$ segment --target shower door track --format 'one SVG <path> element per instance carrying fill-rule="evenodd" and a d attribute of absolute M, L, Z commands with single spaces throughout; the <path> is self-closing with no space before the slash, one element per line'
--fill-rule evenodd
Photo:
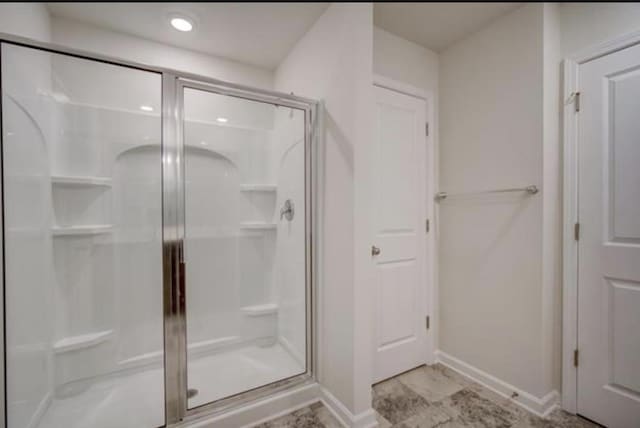
<path fill-rule="evenodd" d="M 316 381 L 317 317 L 316 302 L 317 232 L 316 197 L 318 188 L 316 164 L 319 136 L 318 126 L 320 103 L 313 99 L 241 85 L 199 75 L 98 54 L 0 32 L 0 45 L 8 44 L 160 74 L 162 78 L 161 139 L 162 187 L 162 258 L 164 333 L 165 427 L 182 427 L 198 420 L 208 418 L 287 389 Z M 306 366 L 306 372 L 287 378 L 190 409 L 187 404 L 187 360 L 184 240 L 184 187 L 183 88 L 190 88 L 304 111 L 305 183 L 305 218 Z M 1 233 L 2 244 L 0 248 L 2 287 L 0 307 L 0 320 L 3 333 L 0 352 L 1 365 L 0 418 L 7 427 L 6 370 L 5 267 L 4 240 L 4 208 L 0 197 Z M 2 152 L 2 104 L 0 98 L 0 157 Z M 0 160 L 1 191 L 4 195 L 3 164 Z"/>

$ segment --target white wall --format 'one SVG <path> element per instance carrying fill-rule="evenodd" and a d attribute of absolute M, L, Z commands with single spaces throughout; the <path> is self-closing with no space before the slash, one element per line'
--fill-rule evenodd
<path fill-rule="evenodd" d="M 231 82 L 249 85 L 265 89 L 271 89 L 273 80 L 273 73 L 269 70 L 243 64 L 235 61 L 204 54 L 151 41 L 141 38 L 87 25 L 76 21 L 56 17 L 52 18 L 52 38 L 55 43 L 83 50 L 150 65 L 168 68 Z"/>
<path fill-rule="evenodd" d="M 548 321 L 557 271 L 546 272 L 546 262 L 556 262 L 543 256 L 545 230 L 557 220 L 542 221 L 547 202 L 557 199 L 556 188 L 545 194 L 549 179 L 545 174 L 546 138 L 557 163 L 557 139 L 543 131 L 544 118 L 543 69 L 543 4 L 529 4 L 516 10 L 447 49 L 441 55 L 440 81 L 441 99 L 440 190 L 453 193 L 487 189 L 517 187 L 536 184 L 543 192 L 533 197 L 514 195 L 453 199 L 441 202 L 439 215 L 440 279 L 440 350 L 539 398 L 550 392 L 556 384 L 549 373 L 553 364 L 551 345 L 559 320 Z"/>
<path fill-rule="evenodd" d="M 609 39 L 640 29 L 640 5 L 632 3 L 564 3 L 527 5 L 500 19 L 441 53 L 441 123 L 440 190 L 454 191 L 536 184 L 543 190 L 540 194 L 527 200 L 500 198 L 445 202 L 440 205 L 440 271 L 441 349 L 446 352 L 539 398 L 561 386 L 561 240 L 562 190 L 560 120 L 562 100 L 560 92 L 562 58 Z"/>
<path fill-rule="evenodd" d="M 542 251 L 543 263 L 542 302 L 542 346 L 544 382 L 555 390 L 561 390 L 562 332 L 562 170 L 562 145 L 560 119 L 563 105 L 560 86 L 562 73 L 561 64 L 561 35 L 559 5 L 555 3 L 545 3 L 543 7 L 543 134 L 543 174 L 542 189 L 543 211 L 542 215 L 543 245 Z"/>
<path fill-rule="evenodd" d="M 413 86 L 431 92 L 436 96 L 438 91 L 438 54 L 417 44 L 390 33 L 378 27 L 374 27 L 373 36 L 373 69 L 375 74 L 381 75 Z"/>
<path fill-rule="evenodd" d="M 371 335 L 371 306 L 370 285 L 366 282 L 369 240 L 361 238 L 369 232 L 365 213 L 364 221 L 358 222 L 366 206 L 367 191 L 359 187 L 367 182 L 367 147 L 369 141 L 372 106 L 372 4 L 332 4 L 294 48 L 276 71 L 275 89 L 285 92 L 290 92 L 324 101 L 326 108 L 324 120 L 325 142 L 320 154 L 326 173 L 322 177 L 322 222 L 321 279 L 321 324 L 318 329 L 320 336 L 320 382 L 355 415 L 370 415 L 371 399 L 370 393 L 372 348 Z"/>
<path fill-rule="evenodd" d="M 47 42 L 51 42 L 51 26 L 49 14 L 44 3 L 0 3 L 0 32 L 31 38 L 41 41 Z"/>
<path fill-rule="evenodd" d="M 563 56 L 570 55 L 580 50 L 630 32 L 640 30 L 640 3 L 627 3 L 607 2 L 605 3 L 560 3 L 560 12 L 562 31 L 562 50 Z"/>

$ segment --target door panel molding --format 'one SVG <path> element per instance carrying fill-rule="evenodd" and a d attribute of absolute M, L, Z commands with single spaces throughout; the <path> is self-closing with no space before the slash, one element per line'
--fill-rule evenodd
<path fill-rule="evenodd" d="M 426 331 L 425 316 L 435 321 L 434 307 L 434 229 L 426 230 L 426 219 L 433 223 L 434 164 L 435 154 L 433 126 L 428 132 L 426 123 L 433 123 L 433 109 L 431 98 L 425 91 L 377 75 L 374 80 L 376 91 L 376 105 L 385 105 L 388 110 L 384 116 L 392 127 L 399 126 L 406 130 L 403 134 L 412 141 L 409 145 L 398 147 L 403 150 L 385 154 L 383 145 L 375 149 L 383 151 L 377 155 L 376 163 L 387 158 L 388 165 L 378 165 L 378 189 L 381 194 L 389 194 L 394 188 L 405 189 L 406 194 L 395 194 L 387 211 L 373 207 L 377 218 L 372 244 L 382 244 L 382 252 L 373 259 L 378 273 L 376 310 L 378 318 L 372 327 L 378 334 L 373 348 L 375 365 L 373 382 L 394 375 L 398 367 L 407 368 L 434 361 L 434 339 L 436 328 L 432 323 Z M 395 311 L 406 312 L 408 302 L 395 294 L 400 288 L 419 297 L 418 306 L 411 310 L 411 317 L 405 319 L 392 315 Z M 412 159 L 416 160 L 415 169 L 411 168 L 411 175 L 394 176 L 399 164 L 412 163 Z M 378 136 L 387 142 L 392 136 L 387 133 Z M 380 304 L 381 300 L 388 303 L 385 311 Z M 386 324 L 380 319 L 387 315 Z"/>
<path fill-rule="evenodd" d="M 577 398 L 578 388 L 577 369 L 574 365 L 575 353 L 578 347 L 578 242 L 576 232 L 579 223 L 578 198 L 578 114 L 572 100 L 575 101 L 575 94 L 580 91 L 578 75 L 580 66 L 594 60 L 640 43 L 640 31 L 635 31 L 592 46 L 575 53 L 563 60 L 563 178 L 563 247 L 562 324 L 562 388 L 561 405 L 563 409 L 571 413 L 577 413 Z"/>
<path fill-rule="evenodd" d="M 427 341 L 426 364 L 432 364 L 436 362 L 436 351 L 438 347 L 439 321 L 437 301 L 438 297 L 438 265 L 437 242 L 439 230 L 438 222 L 439 208 L 435 201 L 435 192 L 439 187 L 438 176 L 438 160 L 439 129 L 435 117 L 435 96 L 433 91 L 424 89 L 374 73 L 373 80 L 374 87 L 384 88 L 395 92 L 424 100 L 426 107 L 426 119 L 429 129 L 425 129 L 426 137 L 426 202 L 425 213 L 429 223 L 429 229 L 426 235 L 426 260 L 425 267 L 426 273 L 425 278 L 426 282 L 427 312 L 430 318 L 430 327 Z M 424 218 L 423 223 L 417 224 L 418 230 L 426 226 Z"/>

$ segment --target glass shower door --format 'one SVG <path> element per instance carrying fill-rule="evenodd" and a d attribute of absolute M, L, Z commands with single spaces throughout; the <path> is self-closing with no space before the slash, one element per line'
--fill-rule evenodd
<path fill-rule="evenodd" d="M 6 414 L 9 428 L 153 428 L 268 393 L 308 379 L 311 374 L 311 147 L 310 131 L 311 103 L 298 99 L 183 80 L 170 72 L 156 72 L 2 41 L 1 46 L 1 157 L 4 300 Z"/>
<path fill-rule="evenodd" d="M 183 143 L 185 222 L 184 257 L 186 267 L 187 405 L 188 409 L 242 394 L 308 372 L 308 280 L 307 141 L 305 134 L 305 110 L 286 107 L 211 91 L 195 85 L 183 87 L 184 139 Z"/>
<path fill-rule="evenodd" d="M 1 43 L 3 213 L 7 420 L 9 428 L 154 428 L 165 424 L 162 278 L 161 131 L 161 74 L 9 44 Z"/>

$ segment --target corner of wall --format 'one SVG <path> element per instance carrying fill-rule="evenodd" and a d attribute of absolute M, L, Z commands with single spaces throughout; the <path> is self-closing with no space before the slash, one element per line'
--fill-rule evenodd
<path fill-rule="evenodd" d="M 543 6 L 543 44 L 542 49 L 543 73 L 543 245 L 542 324 L 543 322 L 542 337 L 544 385 L 546 391 L 560 390 L 561 382 L 562 332 L 561 294 L 562 280 L 562 144 L 560 120 L 562 112 L 561 79 L 561 43 L 559 5 L 546 2 Z"/>
<path fill-rule="evenodd" d="M 379 27 L 373 27 L 373 67 L 374 73 L 399 81 L 430 92 L 436 96 L 438 90 L 439 56 L 436 52 L 387 31 Z"/>
<path fill-rule="evenodd" d="M 373 376 L 373 349 L 374 301 L 370 286 L 374 282 L 375 274 L 369 253 L 373 227 L 371 213 L 372 188 L 370 184 L 373 180 L 372 164 L 373 154 L 370 142 L 373 138 L 374 96 L 373 91 L 373 5 L 369 3 L 360 8 L 359 25 L 361 29 L 358 33 L 356 52 L 358 66 L 361 70 L 362 76 L 357 80 L 356 135 L 354 149 L 354 281 L 354 351 L 353 360 L 355 384 L 354 397 L 354 412 L 360 415 L 371 412 L 371 387 Z"/>
<path fill-rule="evenodd" d="M 354 416 L 371 409 L 371 322 L 372 316 L 366 268 L 363 264 L 362 251 L 367 221 L 357 224 L 367 203 L 367 189 L 361 187 L 361 178 L 367 174 L 367 144 L 369 140 L 372 91 L 372 38 L 373 24 L 371 4 L 332 3 L 294 47 L 278 67 L 275 74 L 275 89 L 317 99 L 324 104 L 322 133 L 324 137 L 319 150 L 324 170 L 331 173 L 319 172 L 322 196 L 320 219 L 320 270 L 318 321 L 320 348 L 318 352 L 319 380 L 324 388 Z"/>
<path fill-rule="evenodd" d="M 440 170 L 442 190 L 468 191 L 534 184 L 542 188 L 541 193 L 529 199 L 497 200 L 495 204 L 472 204 L 468 202 L 441 204 L 439 217 L 440 349 L 465 363 L 529 394 L 534 402 L 541 400 L 554 388 L 551 373 L 555 320 L 546 320 L 553 297 L 553 277 L 548 288 L 544 284 L 547 276 L 556 276 L 555 270 L 546 271 L 546 266 L 554 266 L 556 259 L 547 261 L 545 233 L 556 220 L 552 205 L 544 202 L 548 198 L 558 198 L 552 188 L 547 196 L 545 170 L 547 165 L 546 144 L 543 52 L 544 48 L 544 9 L 542 4 L 527 4 L 495 20 L 487 26 L 453 45 L 440 54 L 441 121 Z M 469 345 L 481 341 L 482 347 Z M 480 230 L 476 226 L 480 221 L 484 225 Z M 496 317 L 487 317 L 486 313 L 495 313 Z M 546 209 L 550 220 L 545 222 Z"/>

